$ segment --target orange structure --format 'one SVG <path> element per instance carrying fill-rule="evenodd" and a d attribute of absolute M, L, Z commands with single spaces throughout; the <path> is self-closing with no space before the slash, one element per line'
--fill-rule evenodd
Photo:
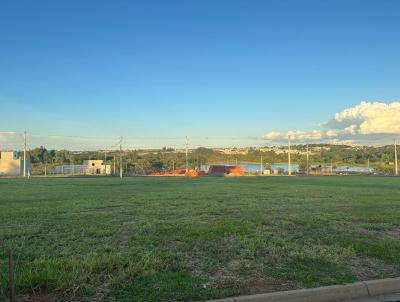
<path fill-rule="evenodd" d="M 176 170 L 168 172 L 169 173 L 172 175 L 185 175 L 186 171 L 185 169 L 176 169 Z"/>
<path fill-rule="evenodd" d="M 201 172 L 193 171 L 189 171 L 185 173 L 185 176 L 188 177 L 199 177 L 201 176 Z"/>
<path fill-rule="evenodd" d="M 209 175 L 218 176 L 243 176 L 244 174 L 244 169 L 240 166 L 235 166 L 215 165 L 211 165 L 208 173 Z"/>
<path fill-rule="evenodd" d="M 173 171 L 151 172 L 146 175 L 150 176 L 185 176 L 186 170 L 182 169 L 177 169 Z"/>
<path fill-rule="evenodd" d="M 236 167 L 232 167 L 229 171 L 227 175 L 228 176 L 243 176 L 244 174 L 244 169 L 240 166 L 234 166 Z"/>

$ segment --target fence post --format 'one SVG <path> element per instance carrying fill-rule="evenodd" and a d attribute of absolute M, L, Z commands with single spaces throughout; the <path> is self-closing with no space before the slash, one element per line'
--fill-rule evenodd
<path fill-rule="evenodd" d="M 15 300 L 15 281 L 14 262 L 12 252 L 10 249 L 8 255 L 9 261 L 8 265 L 9 289 L 9 300 L 10 302 L 14 302 Z"/>

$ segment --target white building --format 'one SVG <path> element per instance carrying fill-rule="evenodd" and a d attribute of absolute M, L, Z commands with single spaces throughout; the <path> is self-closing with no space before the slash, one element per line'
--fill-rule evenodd
<path fill-rule="evenodd" d="M 8 151 L 6 152 L 0 152 L 0 176 L 21 176 L 23 175 L 24 163 L 23 159 L 21 159 L 16 151 Z M 31 166 L 29 161 L 27 159 L 26 166 L 26 170 L 27 175 L 32 173 L 31 172 Z"/>
<path fill-rule="evenodd" d="M 106 164 L 104 164 L 104 160 L 84 160 L 83 165 L 87 167 L 85 173 L 86 174 L 104 174 L 108 175 L 111 174 L 111 166 Z"/>

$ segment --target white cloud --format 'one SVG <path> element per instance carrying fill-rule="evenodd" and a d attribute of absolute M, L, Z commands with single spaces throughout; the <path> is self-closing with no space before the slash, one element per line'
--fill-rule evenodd
<path fill-rule="evenodd" d="M 315 130 L 307 132 L 305 131 L 297 131 L 277 132 L 275 131 L 269 132 L 264 135 L 264 139 L 274 141 L 286 140 L 290 136 L 291 140 L 318 140 L 335 137 L 337 135 L 335 131 L 330 130 L 326 131 L 316 130 Z"/>
<path fill-rule="evenodd" d="M 336 113 L 334 119 L 328 122 L 327 125 L 338 129 L 343 129 L 346 133 L 367 135 L 368 134 L 391 134 L 400 133 L 400 102 L 394 102 L 389 104 L 377 102 L 361 102 L 360 104 L 354 107 L 343 110 L 342 112 Z"/>
<path fill-rule="evenodd" d="M 344 129 L 344 133 L 347 133 L 353 135 L 357 134 L 357 125 L 353 125 L 355 124 L 349 126 L 345 128 Z"/>
<path fill-rule="evenodd" d="M 289 134 L 293 140 L 303 141 L 327 141 L 334 143 L 355 144 L 355 140 L 370 139 L 377 139 L 383 134 L 400 134 L 400 102 L 385 103 L 377 102 L 363 102 L 353 107 L 344 110 L 335 114 L 334 117 L 323 125 L 324 130 L 302 131 L 293 131 L 279 132 L 275 131 L 269 132 L 264 135 L 264 139 L 271 141 L 280 141 L 287 140 Z"/>
<path fill-rule="evenodd" d="M 333 140 L 329 142 L 334 145 L 342 145 L 353 146 L 357 146 L 360 144 L 354 140 L 350 139 L 333 139 Z"/>
<path fill-rule="evenodd" d="M 0 131 L 0 151 L 12 150 L 16 149 L 18 145 L 20 145 L 16 138 L 18 138 L 15 132 L 4 132 Z"/>
<path fill-rule="evenodd" d="M 0 132 L 0 142 L 4 142 L 8 140 L 13 136 L 15 135 L 15 132 Z"/>
<path fill-rule="evenodd" d="M 332 130 L 328 130 L 327 132 L 326 130 L 326 136 L 329 137 L 336 137 L 337 135 L 337 133 L 336 132 Z"/>

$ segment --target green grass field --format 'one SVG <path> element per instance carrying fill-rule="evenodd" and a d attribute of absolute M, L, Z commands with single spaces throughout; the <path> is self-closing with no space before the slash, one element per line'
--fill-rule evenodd
<path fill-rule="evenodd" d="M 375 278 L 400 276 L 400 178 L 358 177 L 253 177 L 231 178 L 123 178 L 95 178 L 0 179 L 0 301 L 6 294 L 7 259 L 6 252 L 10 247 L 14 251 L 16 260 L 17 291 L 22 299 L 31 299 L 33 293 L 47 301 L 70 299 L 85 301 L 195 301 L 243 294 L 344 283 Z"/>

